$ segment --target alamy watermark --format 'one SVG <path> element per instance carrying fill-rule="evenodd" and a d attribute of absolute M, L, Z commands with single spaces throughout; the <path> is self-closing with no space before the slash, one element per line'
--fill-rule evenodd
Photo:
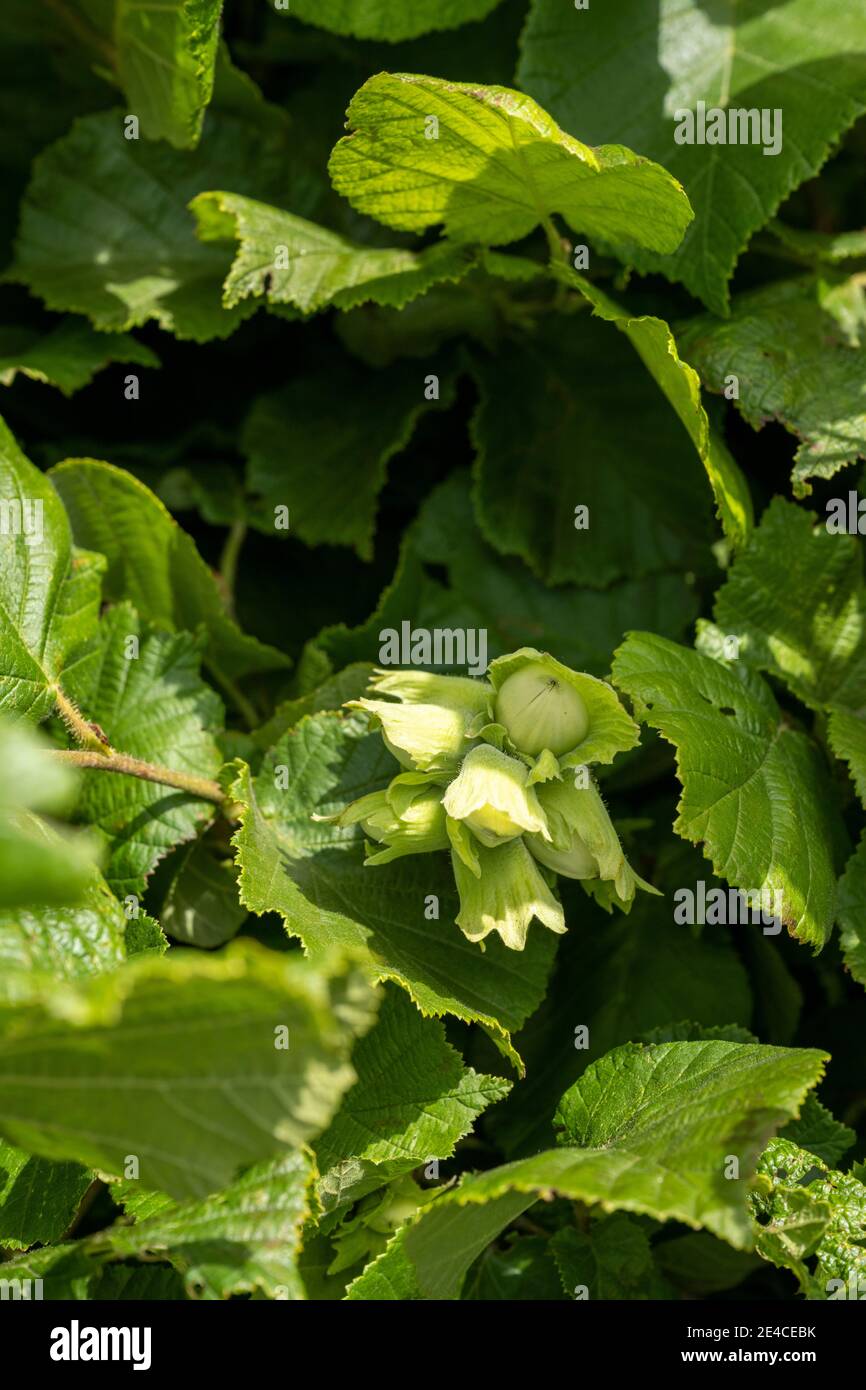
<path fill-rule="evenodd" d="M 487 669 L 487 629 L 441 629 L 413 628 L 409 620 L 403 620 L 399 629 L 389 628 L 380 631 L 379 665 L 384 666 L 406 666 L 465 667 L 471 675 L 481 676 Z"/>
<path fill-rule="evenodd" d="M 695 108 L 678 108 L 673 115 L 677 123 L 674 133 L 675 142 L 680 145 L 762 145 L 764 156 L 776 156 L 781 152 L 783 144 L 783 114 L 781 108 L 760 108 L 708 107 L 704 101 L 698 101 Z"/>
<path fill-rule="evenodd" d="M 831 1278 L 825 1285 L 828 1300 L 836 1301 L 843 1300 L 866 1301 L 866 1276 L 853 1269 L 848 1276 L 847 1281 L 840 1278 Z"/>
<path fill-rule="evenodd" d="M 92 1361 L 131 1362 L 134 1371 L 147 1370 L 151 1367 L 152 1328 L 131 1326 L 109 1327 L 81 1326 L 79 1320 L 73 1318 L 69 1326 L 56 1326 L 51 1333 L 50 1358 L 54 1361 Z"/>
<path fill-rule="evenodd" d="M 779 890 L 761 889 L 713 888 L 707 889 L 706 881 L 698 880 L 693 888 L 679 888 L 674 893 L 675 906 L 673 916 L 676 924 L 762 925 L 764 935 L 778 935 L 782 929 L 783 893 Z"/>
<path fill-rule="evenodd" d="M 43 1299 L 43 1280 L 39 1278 L 0 1278 L 0 1301 L 10 1300 L 15 1301 L 38 1301 Z"/>
<path fill-rule="evenodd" d="M 866 535 L 866 499 L 860 498 L 856 490 L 849 490 L 846 498 L 837 497 L 829 499 L 826 503 L 826 531 L 831 534 Z"/>
<path fill-rule="evenodd" d="M 19 498 L 7 499 L 0 498 L 0 536 L 23 536 L 27 544 L 35 546 L 41 543 L 43 538 L 43 520 L 44 504 L 42 499 Z"/>

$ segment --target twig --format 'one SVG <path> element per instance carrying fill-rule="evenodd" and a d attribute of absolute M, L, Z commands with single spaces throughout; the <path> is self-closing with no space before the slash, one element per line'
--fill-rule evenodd
<path fill-rule="evenodd" d="M 228 800 L 223 790 L 215 780 L 188 774 L 156 765 L 121 753 L 87 750 L 53 750 L 51 754 L 57 760 L 83 768 L 131 776 L 184 791 L 200 798 L 212 801 L 221 806 Z"/>

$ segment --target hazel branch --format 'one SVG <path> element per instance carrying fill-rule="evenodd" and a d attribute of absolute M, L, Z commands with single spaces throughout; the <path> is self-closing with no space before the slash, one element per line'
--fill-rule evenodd
<path fill-rule="evenodd" d="M 162 767 L 121 753 L 80 749 L 76 750 L 54 750 L 51 755 L 58 760 L 77 767 L 135 777 L 180 790 L 222 806 L 227 800 L 222 787 L 214 780 Z"/>

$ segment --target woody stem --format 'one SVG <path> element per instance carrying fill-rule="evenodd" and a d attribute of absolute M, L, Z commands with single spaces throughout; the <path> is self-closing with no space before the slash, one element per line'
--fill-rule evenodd
<path fill-rule="evenodd" d="M 121 753 L 81 749 L 77 750 L 54 750 L 51 755 L 59 761 L 83 768 L 131 776 L 184 791 L 203 799 L 213 801 L 222 807 L 227 798 L 221 786 L 214 780 L 162 767 Z"/>

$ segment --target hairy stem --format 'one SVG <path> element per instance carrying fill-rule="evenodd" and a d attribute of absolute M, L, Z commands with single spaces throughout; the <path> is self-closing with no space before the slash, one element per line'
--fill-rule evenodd
<path fill-rule="evenodd" d="M 81 749 L 83 750 L 54 750 L 52 756 L 60 761 L 83 768 L 131 776 L 184 791 L 222 806 L 228 800 L 219 783 L 214 780 L 169 769 L 120 753 Z"/>
<path fill-rule="evenodd" d="M 85 720 L 75 704 L 58 686 L 53 691 L 56 708 L 71 736 L 84 748 L 103 755 L 114 753 L 110 745 L 99 727 Z"/>

